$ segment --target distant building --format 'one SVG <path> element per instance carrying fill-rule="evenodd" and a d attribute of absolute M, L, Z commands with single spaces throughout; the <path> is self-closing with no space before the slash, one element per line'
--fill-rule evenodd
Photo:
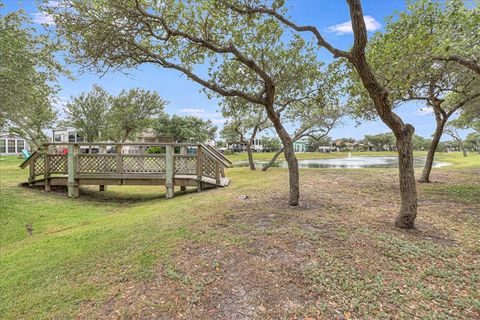
<path fill-rule="evenodd" d="M 158 136 L 155 131 L 151 128 L 147 128 L 138 134 L 134 139 L 128 140 L 125 142 L 143 143 L 147 144 L 168 143 L 174 142 L 174 138 L 171 136 Z M 145 153 L 149 146 L 123 146 L 123 153 L 138 154 Z"/>
<path fill-rule="evenodd" d="M 5 132 L 0 132 L 0 155 L 20 155 L 22 152 L 22 150 L 30 150 L 30 146 L 27 140 L 23 137 L 17 134 Z"/>
<path fill-rule="evenodd" d="M 294 141 L 293 143 L 293 147 L 295 152 L 307 152 L 308 150 L 308 141 L 300 139 L 301 140 Z"/>
<path fill-rule="evenodd" d="M 62 143 L 66 143 L 85 142 L 83 136 L 80 131 L 73 127 L 60 127 L 52 130 L 52 138 L 53 142 Z M 170 136 L 158 136 L 152 128 L 146 128 L 145 130 L 136 135 L 136 137 L 130 140 L 124 142 L 147 144 L 166 143 L 174 142 L 174 138 Z M 127 146 L 129 145 L 123 147 L 123 153 L 137 154 L 144 153 L 149 147 L 148 145 L 144 146 Z M 80 148 L 81 152 L 86 152 L 99 153 L 99 148 L 92 143 L 92 149 L 88 146 L 83 146 Z M 65 152 L 61 146 L 57 148 L 57 152 Z M 114 152 L 114 148 L 110 147 L 106 152 Z M 112 141 L 103 141 L 107 143 Z"/>
<path fill-rule="evenodd" d="M 227 142 L 226 144 L 226 148 L 234 152 L 245 152 L 246 150 L 246 143 L 231 142 Z M 258 152 L 262 152 L 264 149 L 260 138 L 253 139 L 253 143 L 251 147 L 253 151 Z"/>
<path fill-rule="evenodd" d="M 81 134 L 76 128 L 72 127 L 57 127 L 59 128 L 52 129 L 52 141 L 55 142 L 83 142 L 84 140 L 83 136 Z"/>
<path fill-rule="evenodd" d="M 331 146 L 319 146 L 318 149 L 319 152 L 324 153 L 336 152 L 338 150 L 337 147 Z"/>

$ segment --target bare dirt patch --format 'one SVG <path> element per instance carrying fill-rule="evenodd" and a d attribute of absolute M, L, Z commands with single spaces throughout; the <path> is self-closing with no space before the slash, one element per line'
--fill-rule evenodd
<path fill-rule="evenodd" d="M 419 186 L 420 207 L 416 230 L 404 231 L 393 228 L 393 221 L 398 209 L 399 198 L 396 172 L 388 170 L 329 171 L 316 170 L 304 170 L 302 177 L 302 201 L 300 206 L 292 208 L 287 205 L 287 192 L 284 185 L 267 191 L 255 190 L 245 198 L 232 187 L 229 191 L 229 200 L 221 204 L 222 213 L 199 224 L 189 231 L 198 237 L 178 245 L 173 254 L 154 268 L 152 278 L 144 280 L 129 280 L 116 286 L 108 299 L 98 304 L 85 303 L 78 318 L 100 317 L 104 318 L 161 319 L 391 319 L 442 318 L 469 319 L 480 318 L 480 260 L 478 228 L 480 224 L 479 216 L 471 212 L 480 211 L 480 205 L 473 203 L 464 204 L 446 199 L 437 202 L 430 192 L 434 187 L 462 183 L 465 172 L 449 171 L 441 174 L 437 185 Z M 480 186 L 480 181 L 468 180 L 470 184 Z"/>

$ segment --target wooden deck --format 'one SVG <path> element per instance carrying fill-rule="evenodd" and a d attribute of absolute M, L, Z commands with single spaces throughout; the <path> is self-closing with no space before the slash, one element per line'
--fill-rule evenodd
<path fill-rule="evenodd" d="M 148 146 L 156 146 L 163 147 L 165 153 L 155 154 L 133 154 L 123 153 L 123 147 L 128 145 L 147 146 L 143 144 L 76 143 L 53 143 L 45 145 L 45 152 L 36 152 L 21 164 L 21 168 L 29 167 L 30 172 L 28 182 L 30 186 L 44 186 L 46 191 L 50 191 L 50 186 L 56 186 L 63 185 L 68 186 L 68 197 L 79 197 L 79 185 L 98 185 L 100 191 L 105 191 L 107 185 L 162 185 L 166 187 L 166 198 L 172 198 L 174 194 L 174 187 L 178 186 L 183 190 L 187 187 L 197 187 L 198 191 L 211 188 L 224 187 L 229 184 L 229 179 L 225 175 L 225 168 L 233 163 L 212 147 L 201 144 L 148 144 Z M 80 153 L 80 146 L 94 146 L 99 147 L 100 153 Z"/>

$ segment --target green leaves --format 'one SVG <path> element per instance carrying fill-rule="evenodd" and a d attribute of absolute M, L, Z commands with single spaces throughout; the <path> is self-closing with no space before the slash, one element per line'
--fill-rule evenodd
<path fill-rule="evenodd" d="M 59 73 L 64 73 L 63 69 L 55 59 L 54 54 L 60 47 L 44 35 L 36 35 L 34 28 L 28 26 L 29 20 L 19 11 L 0 16 L 0 99 L 1 103 L 0 118 L 4 120 L 7 127 L 11 130 L 31 140 L 35 145 L 40 146 L 46 139 L 43 129 L 52 125 L 56 118 L 56 113 L 52 107 L 57 89 L 55 85 L 56 79 Z"/>
<path fill-rule="evenodd" d="M 107 115 L 110 109 L 110 95 L 103 89 L 97 85 L 94 85 L 92 91 L 88 93 L 82 93 L 66 105 L 65 110 L 67 116 L 67 120 L 70 125 L 74 126 L 77 130 L 81 131 L 86 142 L 92 142 L 101 141 L 101 138 L 106 139 L 102 134 L 107 130 Z"/>
<path fill-rule="evenodd" d="M 81 94 L 68 103 L 65 109 L 69 123 L 82 132 L 86 141 L 91 142 L 104 140 L 122 142 L 134 138 L 134 134 L 138 133 L 148 127 L 152 125 L 154 117 L 162 113 L 166 102 L 156 92 L 140 89 L 122 90 L 118 96 L 112 96 L 99 86 L 94 85 L 92 91 Z"/>
<path fill-rule="evenodd" d="M 478 8 L 469 6 L 460 0 L 454 0 L 443 2 L 435 2 L 424 0 L 409 2 L 407 11 L 398 13 L 393 17 L 388 18 L 384 33 L 376 33 L 369 43 L 367 50 L 368 60 L 378 79 L 387 89 L 394 106 L 398 106 L 407 101 L 418 100 L 432 105 L 439 102 L 446 113 L 453 112 L 458 108 L 458 104 L 465 100 L 475 96 L 478 92 L 478 74 L 456 62 L 449 60 L 453 54 L 476 62 L 480 57 L 480 50 L 474 48 L 480 41 L 478 37 L 480 30 L 479 24 L 472 23 L 473 20 L 479 22 L 480 13 Z M 365 90 L 358 84 L 358 80 L 355 75 L 350 75 L 350 84 L 351 104 L 355 107 L 354 113 L 361 117 L 371 119 L 373 106 L 368 97 Z M 474 100 L 467 103 L 474 103 Z"/>
<path fill-rule="evenodd" d="M 155 120 L 154 127 L 155 132 L 160 136 L 172 137 L 177 142 L 197 142 L 202 143 L 214 138 L 217 129 L 210 120 L 205 121 L 197 117 L 191 116 L 186 116 L 184 117 L 176 115 L 169 116 L 166 114 L 161 114 L 158 119 Z"/>
<path fill-rule="evenodd" d="M 118 141 L 125 141 L 134 138 L 134 134 L 138 133 L 148 127 L 151 127 L 155 117 L 163 113 L 164 108 L 167 102 L 161 98 L 157 92 L 153 92 L 137 88 L 128 91 L 124 90 L 117 96 L 111 98 L 111 108 L 107 115 L 108 122 L 106 135 L 109 140 Z"/>

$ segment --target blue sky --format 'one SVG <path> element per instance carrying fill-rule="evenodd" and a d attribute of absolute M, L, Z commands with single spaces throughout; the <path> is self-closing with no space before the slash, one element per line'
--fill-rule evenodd
<path fill-rule="evenodd" d="M 224 120 L 217 110 L 217 101 L 208 99 L 204 94 L 200 92 L 201 86 L 187 79 L 178 72 L 171 70 L 163 69 L 150 65 L 145 65 L 127 75 L 117 72 L 108 74 L 102 77 L 91 73 L 78 74 L 75 68 L 71 67 L 77 80 L 72 80 L 65 78 L 60 78 L 61 91 L 59 95 L 62 101 L 67 101 L 71 96 L 75 96 L 82 92 L 90 90 L 93 84 L 99 84 L 109 92 L 116 95 L 123 89 L 139 87 L 156 91 L 169 102 L 165 111 L 182 115 L 193 115 L 212 120 L 217 126 L 221 127 Z M 348 49 L 352 41 L 352 35 L 350 30 L 348 8 L 344 0 L 287 0 L 287 5 L 290 9 L 290 14 L 298 24 L 313 24 L 320 30 L 330 43 L 339 48 Z M 396 10 L 404 10 L 406 1 L 400 0 L 363 0 L 363 6 L 367 27 L 372 31 L 382 31 L 384 24 L 384 19 Z M 428 137 L 434 132 L 435 122 L 431 114 L 419 112 L 421 104 L 410 103 L 400 107 L 397 111 L 404 121 L 414 125 L 417 134 Z M 344 126 L 333 130 L 330 135 L 334 138 L 347 137 L 361 138 L 366 134 L 384 133 L 390 130 L 380 120 L 367 122 L 355 128 L 355 121 L 347 119 Z M 48 21 L 48 17 L 39 12 L 34 1 L 5 0 L 5 7 L 0 10 L 7 12 L 22 9 L 38 23 Z M 325 49 L 319 53 L 319 58 L 327 62 L 332 60 L 332 56 Z"/>

